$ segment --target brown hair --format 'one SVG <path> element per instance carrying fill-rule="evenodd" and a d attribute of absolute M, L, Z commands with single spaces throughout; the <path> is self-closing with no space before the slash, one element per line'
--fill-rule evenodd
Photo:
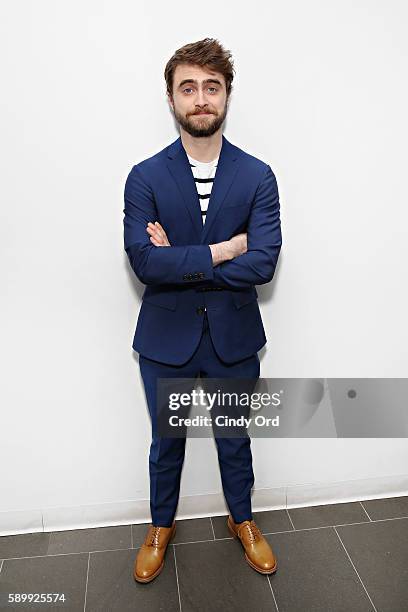
<path fill-rule="evenodd" d="M 227 97 L 228 98 L 231 92 L 235 69 L 230 51 L 224 49 L 217 39 L 209 38 L 192 43 L 187 44 L 177 50 L 168 62 L 165 68 L 164 74 L 167 87 L 167 92 L 172 98 L 173 92 L 173 78 L 176 67 L 180 64 L 195 64 L 220 73 L 225 77 Z"/>

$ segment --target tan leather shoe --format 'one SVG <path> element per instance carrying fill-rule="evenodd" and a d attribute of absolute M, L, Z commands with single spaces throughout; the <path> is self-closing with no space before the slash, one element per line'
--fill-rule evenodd
<path fill-rule="evenodd" d="M 277 569 L 277 561 L 268 542 L 264 537 L 254 521 L 246 520 L 238 524 L 234 523 L 232 518 L 229 514 L 227 522 L 228 527 L 233 536 L 239 538 L 245 550 L 245 556 L 246 560 L 251 567 L 262 574 L 269 574 L 274 573 Z"/>
<path fill-rule="evenodd" d="M 150 525 L 144 542 L 139 551 L 134 566 L 133 576 L 136 581 L 144 583 L 149 582 L 158 576 L 164 567 L 164 557 L 169 542 L 175 534 L 176 524 L 174 521 L 172 527 L 166 527 Z"/>

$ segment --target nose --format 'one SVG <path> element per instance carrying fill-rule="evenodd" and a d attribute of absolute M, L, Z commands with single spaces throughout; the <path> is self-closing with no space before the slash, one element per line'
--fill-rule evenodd
<path fill-rule="evenodd" d="M 202 89 L 198 89 L 198 91 L 195 102 L 196 104 L 196 106 L 200 106 L 202 109 L 203 111 L 203 107 L 207 106 L 208 104 L 207 99 L 206 101 L 206 96 L 203 90 Z"/>

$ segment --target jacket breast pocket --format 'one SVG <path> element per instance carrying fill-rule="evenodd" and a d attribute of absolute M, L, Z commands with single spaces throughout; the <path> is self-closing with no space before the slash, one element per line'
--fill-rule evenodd
<path fill-rule="evenodd" d="M 177 308 L 178 296 L 176 293 L 168 291 L 162 291 L 155 290 L 150 287 L 147 287 L 144 294 L 143 293 L 142 301 L 159 307 L 174 311 Z"/>

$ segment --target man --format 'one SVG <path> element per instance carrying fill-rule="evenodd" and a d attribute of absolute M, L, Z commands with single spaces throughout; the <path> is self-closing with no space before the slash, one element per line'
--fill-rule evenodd
<path fill-rule="evenodd" d="M 175 531 L 175 515 L 178 501 L 181 471 L 184 459 L 185 438 L 160 437 L 158 433 L 156 383 L 159 378 L 259 378 L 260 366 L 257 352 L 267 343 L 254 286 L 272 281 L 281 246 L 280 209 L 277 181 L 270 166 L 230 143 L 223 135 L 221 129 L 227 114 L 234 71 L 230 53 L 215 39 L 205 39 L 178 49 L 165 68 L 168 101 L 180 128 L 180 137 L 160 152 L 134 166 L 130 172 L 125 185 L 124 232 L 125 249 L 133 270 L 141 282 L 146 285 L 132 346 L 139 354 L 139 364 L 152 424 L 152 440 L 149 457 L 151 524 L 135 561 L 134 578 L 140 582 L 150 582 L 162 571 L 167 546 Z M 277 570 L 276 559 L 268 543 L 253 520 L 251 506 L 251 489 L 254 483 L 250 437 L 239 438 L 215 438 L 224 494 L 230 511 L 227 521 L 229 530 L 243 545 L 246 560 L 253 569 L 266 575 Z"/>

